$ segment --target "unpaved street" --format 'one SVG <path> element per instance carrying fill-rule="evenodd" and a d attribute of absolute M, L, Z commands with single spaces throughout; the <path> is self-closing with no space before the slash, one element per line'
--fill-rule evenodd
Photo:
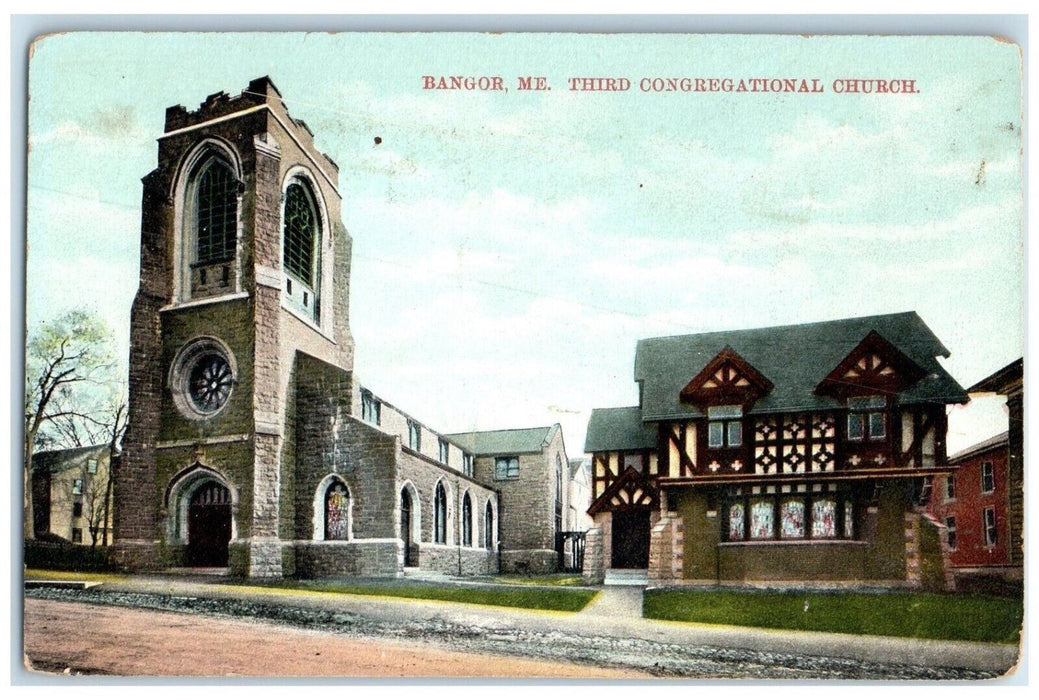
<path fill-rule="evenodd" d="M 184 634 L 180 644 L 189 662 L 168 672 L 330 675 L 380 674 L 525 676 L 566 675 L 556 664 L 588 677 L 614 676 L 616 672 L 648 673 L 656 677 L 866 679 L 976 679 L 997 677 L 1013 666 L 1019 650 L 1014 646 L 765 630 L 734 627 L 677 624 L 625 616 L 608 605 L 610 590 L 581 613 L 555 613 L 373 596 L 359 596 L 237 585 L 163 577 L 137 577 L 80 590 L 45 585 L 26 588 L 27 622 L 33 635 L 42 600 L 83 604 L 70 628 L 39 629 L 49 641 L 31 640 L 30 657 L 39 668 L 115 673 L 118 669 L 88 664 L 82 638 L 89 637 L 90 648 L 105 648 L 104 633 L 93 631 L 94 622 L 128 609 L 173 614 Z M 190 660 L 208 630 L 218 623 L 238 624 L 265 623 L 261 637 L 274 639 L 274 631 L 312 642 L 305 670 L 288 661 L 281 642 L 252 644 L 253 626 L 227 628 L 231 634 L 213 634 L 209 646 L 238 664 L 262 663 L 260 668 L 206 667 L 211 655 L 202 653 L 196 666 Z M 129 655 L 128 649 L 140 648 L 143 673 L 162 673 L 169 656 L 159 637 L 169 625 L 112 623 L 119 636 L 116 658 Z M 370 657 L 345 651 L 342 659 L 377 659 L 391 665 L 385 670 L 349 670 L 331 662 L 322 645 L 342 645 L 363 650 L 390 649 Z M 412 667 L 392 654 L 401 647 L 426 658 L 429 665 Z"/>
<path fill-rule="evenodd" d="M 648 677 L 640 672 L 437 649 L 428 645 L 353 639 L 331 632 L 295 629 L 266 623 L 196 615 L 58 601 L 27 599 L 25 603 L 25 646 L 28 668 L 39 671 L 115 675 L 204 676 L 475 677 L 631 678 Z"/>

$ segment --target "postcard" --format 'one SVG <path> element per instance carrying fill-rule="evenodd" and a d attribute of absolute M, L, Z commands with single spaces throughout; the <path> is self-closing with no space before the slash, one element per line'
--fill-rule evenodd
<path fill-rule="evenodd" d="M 1023 618 L 1023 164 L 1022 47 L 999 36 L 326 32 L 82 32 L 40 35 L 29 57 L 27 181 L 24 660 L 32 675 L 522 678 L 988 679 L 1015 673 Z"/>

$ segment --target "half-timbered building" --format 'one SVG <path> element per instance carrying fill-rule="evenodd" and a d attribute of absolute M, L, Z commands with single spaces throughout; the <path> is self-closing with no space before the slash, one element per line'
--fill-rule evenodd
<path fill-rule="evenodd" d="M 967 395 L 936 359 L 950 354 L 915 312 L 798 325 L 647 339 L 638 342 L 635 361 L 639 406 L 593 410 L 584 449 L 592 455 L 593 500 L 589 511 L 597 526 L 589 533 L 584 570 L 590 581 L 601 581 L 617 569 L 643 570 L 652 582 L 815 582 L 866 581 L 942 587 L 946 585 L 944 539 L 938 525 L 922 511 L 932 477 L 951 472 L 945 456 L 946 404 L 966 402 Z"/>

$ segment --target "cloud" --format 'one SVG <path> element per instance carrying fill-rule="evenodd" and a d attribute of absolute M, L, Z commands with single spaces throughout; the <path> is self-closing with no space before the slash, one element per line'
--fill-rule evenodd
<path fill-rule="evenodd" d="M 133 107 L 124 105 L 90 112 L 79 121 L 68 119 L 60 122 L 48 131 L 31 131 L 29 139 L 30 148 L 53 144 L 57 145 L 73 143 L 96 152 L 115 146 L 135 148 L 148 136 Z"/>

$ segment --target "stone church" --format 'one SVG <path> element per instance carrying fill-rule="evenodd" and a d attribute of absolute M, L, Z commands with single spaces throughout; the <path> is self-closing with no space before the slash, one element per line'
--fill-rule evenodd
<path fill-rule="evenodd" d="M 349 313 L 351 238 L 342 223 L 337 164 L 317 149 L 306 123 L 290 116 L 275 85 L 266 77 L 252 81 L 241 95 L 213 94 L 195 112 L 178 105 L 167 109 L 156 169 L 143 178 L 140 284 L 131 312 L 129 424 L 115 481 L 115 558 L 127 570 L 151 570 L 182 566 L 227 567 L 232 574 L 254 577 L 399 574 L 406 566 L 466 575 L 498 572 L 504 516 L 494 479 L 474 479 L 474 455 L 464 442 L 438 433 L 362 388 L 354 375 Z M 543 526 L 550 536 L 535 547 L 540 569 L 552 567 L 542 551 L 551 547 L 552 514 L 546 507 Z M 560 441 L 542 447 L 557 450 L 562 464 L 568 463 Z M 518 510 L 512 520 L 529 519 Z"/>

